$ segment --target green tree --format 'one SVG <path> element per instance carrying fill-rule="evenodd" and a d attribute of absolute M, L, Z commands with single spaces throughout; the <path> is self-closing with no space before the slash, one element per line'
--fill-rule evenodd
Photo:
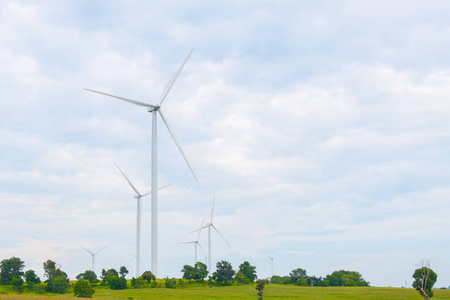
<path fill-rule="evenodd" d="M 195 268 L 189 265 L 184 265 L 182 270 L 180 271 L 184 273 L 183 274 L 182 278 L 190 281 L 194 278 L 195 274 Z"/>
<path fill-rule="evenodd" d="M 195 269 L 195 274 L 193 278 L 194 279 L 198 281 L 202 281 L 207 277 L 209 272 L 208 272 L 206 264 L 205 264 L 201 262 L 197 262 L 194 267 Z"/>
<path fill-rule="evenodd" d="M 368 286 L 369 282 L 365 281 L 362 276 L 359 272 L 351 271 L 339 270 L 341 271 L 336 271 L 331 274 L 326 276 L 326 280 L 328 280 L 329 284 L 329 286 Z"/>
<path fill-rule="evenodd" d="M 132 277 L 131 282 L 131 286 L 136 289 L 143 288 L 145 285 L 146 281 L 141 277 L 136 278 Z"/>
<path fill-rule="evenodd" d="M 154 282 L 156 279 L 156 278 L 151 271 L 145 271 L 141 276 L 143 279 L 147 281 L 147 283 L 149 283 L 153 280 Z"/>
<path fill-rule="evenodd" d="M 95 292 L 94 288 L 91 285 L 88 280 L 83 279 L 79 279 L 75 284 L 74 287 L 73 292 L 74 290 L 74 295 L 78 297 L 89 298 L 93 297 L 92 296 Z"/>
<path fill-rule="evenodd" d="M 13 279 L 18 277 L 22 277 L 24 273 L 22 271 L 24 267 L 24 261 L 17 257 L 13 257 L 9 259 L 5 259 L 0 262 L 0 282 L 1 284 L 6 285 L 10 284 Z"/>
<path fill-rule="evenodd" d="M 125 277 L 129 272 L 125 266 L 121 266 L 119 272 L 120 276 L 121 276 Z"/>
<path fill-rule="evenodd" d="M 235 273 L 235 272 L 232 268 L 231 264 L 228 262 L 223 260 L 223 261 L 218 262 L 216 265 L 216 272 L 214 272 L 212 278 L 215 280 L 217 284 L 222 285 L 230 285 L 232 280 Z"/>
<path fill-rule="evenodd" d="M 270 283 L 277 284 L 278 284 L 282 281 L 282 277 L 277 275 L 273 275 L 270 279 Z"/>
<path fill-rule="evenodd" d="M 47 261 L 43 263 L 44 272 L 44 276 L 48 278 L 47 279 L 51 281 L 52 279 L 52 273 L 56 268 L 56 264 L 55 262 L 51 260 L 47 260 Z"/>
<path fill-rule="evenodd" d="M 33 284 L 38 284 L 41 282 L 40 278 L 36 275 L 34 270 L 30 270 L 26 271 L 23 277 L 24 277 L 27 284 L 27 286 L 31 287 L 35 285 Z"/>
<path fill-rule="evenodd" d="M 235 275 L 234 277 L 234 281 L 239 284 L 248 284 L 250 283 L 249 279 L 247 279 L 242 271 L 238 271 Z"/>
<path fill-rule="evenodd" d="M 244 275 L 246 279 L 248 279 L 249 282 L 253 282 L 255 281 L 257 277 L 256 272 L 256 267 L 251 265 L 248 261 L 244 261 L 239 267 L 239 268 L 238 272 L 242 272 Z"/>
<path fill-rule="evenodd" d="M 20 277 L 15 277 L 11 280 L 10 284 L 13 286 L 14 290 L 21 292 L 23 291 L 23 284 L 24 282 L 22 278 Z"/>
<path fill-rule="evenodd" d="M 415 270 L 413 275 L 414 281 L 412 285 L 424 298 L 424 300 L 428 300 L 429 298 L 433 297 L 433 292 L 432 288 L 437 279 L 437 274 L 433 270 L 429 268 L 429 263 L 422 263 L 422 267 Z"/>
<path fill-rule="evenodd" d="M 263 300 L 263 292 L 266 282 L 266 281 L 261 279 L 256 281 L 256 289 L 258 292 L 257 291 L 258 300 Z"/>
<path fill-rule="evenodd" d="M 66 293 L 69 287 L 69 279 L 66 273 L 59 268 L 56 268 L 56 263 L 50 260 L 48 260 L 43 264 L 44 268 L 44 274 L 48 279 L 44 282 L 46 282 L 46 291 L 49 292 L 62 294 Z"/>
<path fill-rule="evenodd" d="M 106 269 L 102 269 L 102 277 L 101 275 L 102 281 L 102 285 L 108 284 L 111 277 L 115 276 L 119 277 L 119 273 L 114 269 L 110 269 L 106 271 L 104 270 Z"/>
<path fill-rule="evenodd" d="M 127 287 L 127 282 L 125 278 L 126 277 L 121 276 L 121 277 L 114 275 L 109 278 L 108 281 L 109 288 L 115 290 L 119 290 L 126 289 Z"/>
<path fill-rule="evenodd" d="M 301 268 L 297 268 L 297 269 L 292 270 L 290 274 L 289 274 L 291 279 L 290 282 L 295 284 L 299 284 L 300 281 L 298 280 L 306 280 L 307 278 L 307 274 L 306 270 L 305 270 Z"/>
<path fill-rule="evenodd" d="M 76 276 L 76 279 L 79 280 L 81 279 L 88 280 L 91 285 L 94 285 L 98 283 L 99 281 L 95 272 L 90 270 L 87 270 L 83 273 L 81 273 Z"/>

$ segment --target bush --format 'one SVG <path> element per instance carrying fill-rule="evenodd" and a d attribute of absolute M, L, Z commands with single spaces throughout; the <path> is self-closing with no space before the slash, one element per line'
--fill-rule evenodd
<path fill-rule="evenodd" d="M 42 284 L 34 284 L 34 287 L 33 285 L 32 290 L 34 293 L 41 294 L 45 292 L 45 286 Z"/>
<path fill-rule="evenodd" d="M 58 277 L 53 280 L 47 283 L 47 290 L 53 293 L 57 293 L 62 294 L 66 293 L 69 287 L 67 280 L 61 277 Z"/>
<path fill-rule="evenodd" d="M 89 281 L 84 279 L 81 279 L 77 281 L 74 286 L 74 292 L 75 296 L 80 297 L 87 298 L 91 298 L 92 296 L 95 292 L 91 285 L 90 285 Z"/>
<path fill-rule="evenodd" d="M 168 276 L 165 280 L 165 286 L 166 288 L 170 288 L 175 289 L 177 284 L 177 280 L 175 278 L 169 279 Z"/>
<path fill-rule="evenodd" d="M 23 283 L 24 283 L 23 279 L 19 277 L 16 277 L 11 280 L 11 284 L 13 287 L 13 289 L 19 292 L 23 292 Z"/>
<path fill-rule="evenodd" d="M 111 276 L 108 281 L 109 287 L 111 289 L 115 290 L 119 290 L 126 289 L 127 287 L 127 282 L 125 278 L 126 277 Z"/>
<path fill-rule="evenodd" d="M 136 289 L 141 288 L 143 288 L 145 285 L 146 282 L 142 277 L 134 278 L 134 276 L 131 280 L 131 286 Z"/>
<path fill-rule="evenodd" d="M 147 281 L 147 283 L 149 283 L 153 280 L 154 282 L 156 279 L 156 278 L 151 271 L 146 271 L 141 275 L 142 279 L 143 279 Z"/>

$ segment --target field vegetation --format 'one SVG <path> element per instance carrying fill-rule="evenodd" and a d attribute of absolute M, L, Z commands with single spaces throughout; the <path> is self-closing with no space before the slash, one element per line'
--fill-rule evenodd
<path fill-rule="evenodd" d="M 100 286 L 95 287 L 95 293 L 92 299 L 153 299 L 157 300 L 170 299 L 185 299 L 202 300 L 210 299 L 225 300 L 234 299 L 238 300 L 251 299 L 255 300 L 258 299 L 255 284 L 212 287 L 206 286 L 196 283 L 186 283 L 185 288 L 168 289 L 166 288 L 151 288 L 115 290 Z M 267 284 L 264 289 L 264 299 L 295 299 L 316 300 L 347 299 L 387 300 L 424 299 L 415 289 L 409 288 L 354 287 L 306 287 L 293 285 L 273 284 Z M 27 299 L 38 300 L 81 299 L 74 296 L 72 288 L 70 288 L 67 294 L 61 295 L 57 295 L 50 293 L 36 294 L 32 292 L 25 292 L 21 294 L 11 288 L 2 286 L 0 289 L 0 299 Z M 433 299 L 440 300 L 450 300 L 450 290 L 445 290 L 435 289 Z M 163 285 L 165 280 L 158 280 L 159 284 Z M 128 285 L 130 288 L 130 281 Z"/>

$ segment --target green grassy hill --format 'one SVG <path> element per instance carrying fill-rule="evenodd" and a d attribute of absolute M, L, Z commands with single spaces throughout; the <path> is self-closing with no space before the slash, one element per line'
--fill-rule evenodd
<path fill-rule="evenodd" d="M 360 287 L 305 287 L 285 285 L 268 284 L 264 290 L 264 300 L 277 299 L 328 300 L 335 299 L 344 300 L 342 299 L 375 300 L 390 300 L 423 299 L 415 289 L 396 288 Z M 257 299 L 255 285 L 245 285 L 243 286 L 213 287 L 190 287 L 182 289 L 150 288 L 141 289 L 111 290 L 107 288 L 96 288 L 96 292 L 92 299 L 181 299 L 192 299 L 196 300 L 211 299 L 217 300 L 242 299 Z M 0 299 L 47 299 L 55 300 L 64 299 L 81 299 L 73 297 L 73 293 L 62 295 L 56 295 L 52 294 L 44 295 L 19 294 L 2 288 L 0 291 L 8 294 L 0 294 Z M 450 299 L 450 290 L 434 290 L 435 296 L 431 299 L 436 300 Z"/>

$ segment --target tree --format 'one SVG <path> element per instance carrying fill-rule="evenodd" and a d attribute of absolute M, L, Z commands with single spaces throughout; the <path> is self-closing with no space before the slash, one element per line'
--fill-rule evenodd
<path fill-rule="evenodd" d="M 156 278 L 151 271 L 146 271 L 141 275 L 142 279 L 143 279 L 147 281 L 147 283 L 149 283 L 153 280 L 154 282 L 156 279 Z"/>
<path fill-rule="evenodd" d="M 119 274 L 123 277 L 125 277 L 129 272 L 125 266 L 121 266 L 119 272 Z"/>
<path fill-rule="evenodd" d="M 197 262 L 194 267 L 195 269 L 195 274 L 193 278 L 194 279 L 198 281 L 203 281 L 207 276 L 209 272 L 208 272 L 206 264 L 205 264 L 201 262 Z"/>
<path fill-rule="evenodd" d="M 266 281 L 261 279 L 256 281 L 256 289 L 258 292 L 257 291 L 258 300 L 262 300 L 263 298 L 263 293 L 264 287 L 266 283 Z"/>
<path fill-rule="evenodd" d="M 235 274 L 234 279 L 234 281 L 239 284 L 249 284 L 250 282 L 245 276 L 242 272 L 243 271 L 239 271 Z"/>
<path fill-rule="evenodd" d="M 100 284 L 104 285 L 108 283 L 109 283 L 109 279 L 114 276 L 119 276 L 119 273 L 114 269 L 110 269 L 107 271 L 104 270 L 106 269 L 102 269 L 102 274 L 101 279 L 102 277 L 102 283 Z"/>
<path fill-rule="evenodd" d="M 307 276 L 307 274 L 306 270 L 299 268 L 292 270 L 290 274 L 289 274 L 291 279 L 291 283 L 298 284 L 301 282 L 298 280 L 306 280 Z"/>
<path fill-rule="evenodd" d="M 80 279 L 75 283 L 74 288 L 74 295 L 78 297 L 89 298 L 91 298 L 95 291 L 91 285 L 90 284 L 88 280 L 82 279 Z"/>
<path fill-rule="evenodd" d="M 226 261 L 221 261 L 216 264 L 216 272 L 214 272 L 212 278 L 215 280 L 217 284 L 222 285 L 230 285 L 232 280 L 235 273 L 230 263 Z"/>
<path fill-rule="evenodd" d="M 35 284 L 39 284 L 41 281 L 39 277 L 35 274 L 34 270 L 29 270 L 25 272 L 24 277 L 26 282 L 28 286 L 32 287 Z"/>
<path fill-rule="evenodd" d="M 44 274 L 48 279 L 44 282 L 46 282 L 46 291 L 49 292 L 62 294 L 66 293 L 69 287 L 69 279 L 66 273 L 59 268 L 56 268 L 56 262 L 49 260 L 43 263 L 44 270 Z"/>
<path fill-rule="evenodd" d="M 20 277 L 15 277 L 11 280 L 10 284 L 13 286 L 14 290 L 21 292 L 23 291 L 23 284 L 24 282 L 22 278 Z"/>
<path fill-rule="evenodd" d="M 127 282 L 125 278 L 126 277 L 121 276 L 121 277 L 114 275 L 109 278 L 108 281 L 109 288 L 115 290 L 119 290 L 126 289 L 127 287 Z"/>
<path fill-rule="evenodd" d="M 422 262 L 422 267 L 415 270 L 413 275 L 414 281 L 412 285 L 424 298 L 424 300 L 428 300 L 429 298 L 433 297 L 433 293 L 432 288 L 437 279 L 437 275 L 434 271 L 429 268 L 429 262 Z"/>
<path fill-rule="evenodd" d="M 256 267 L 251 265 L 250 264 L 248 261 L 244 261 L 239 267 L 239 271 L 237 272 L 242 272 L 246 279 L 248 279 L 249 282 L 253 282 L 255 281 L 257 277 L 256 272 Z"/>
<path fill-rule="evenodd" d="M 47 261 L 43 263 L 44 272 L 44 276 L 48 278 L 47 279 L 51 281 L 52 279 L 52 273 L 56 268 L 56 264 L 55 262 L 51 260 L 47 260 Z"/>
<path fill-rule="evenodd" d="M 194 278 L 195 274 L 195 268 L 189 265 L 184 265 L 182 270 L 180 271 L 184 273 L 183 274 L 182 278 L 190 281 Z"/>
<path fill-rule="evenodd" d="M 1 284 L 6 285 L 11 284 L 11 282 L 14 278 L 18 278 L 22 277 L 24 273 L 23 274 L 22 270 L 24 267 L 24 261 L 17 257 L 13 257 L 9 259 L 5 259 L 0 262 L 0 282 Z"/>
<path fill-rule="evenodd" d="M 141 277 L 136 278 L 132 277 L 131 282 L 131 286 L 136 289 L 141 288 L 145 286 L 145 282 L 147 282 Z"/>
<path fill-rule="evenodd" d="M 329 286 L 368 286 L 369 282 L 365 281 L 362 277 L 362 276 L 359 272 L 351 271 L 339 270 L 341 271 L 336 271 L 331 274 L 326 276 L 326 280 L 328 280 L 329 284 Z"/>
<path fill-rule="evenodd" d="M 83 273 L 81 273 L 75 277 L 77 278 L 75 279 L 79 280 L 81 279 L 88 280 L 91 285 L 93 284 L 97 284 L 99 281 L 95 272 L 90 270 L 87 270 Z"/>
<path fill-rule="evenodd" d="M 273 275 L 270 279 L 270 283 L 277 284 L 278 284 L 282 281 L 282 277 L 277 275 Z"/>

